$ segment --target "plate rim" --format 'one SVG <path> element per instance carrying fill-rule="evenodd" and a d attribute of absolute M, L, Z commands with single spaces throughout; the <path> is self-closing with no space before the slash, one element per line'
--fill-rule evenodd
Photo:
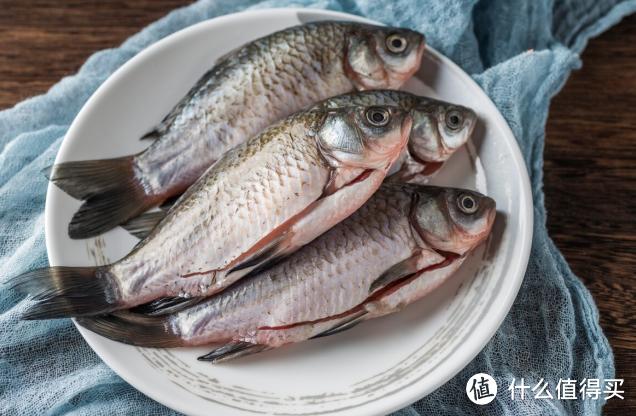
<path fill-rule="evenodd" d="M 480 333 L 475 334 L 469 347 L 457 352 L 461 356 L 446 363 L 446 369 L 443 377 L 428 385 L 422 380 L 415 381 L 398 392 L 358 406 L 358 410 L 368 410 L 372 405 L 374 414 L 385 414 L 407 406 L 429 394 L 450 380 L 471 362 L 483 349 L 500 327 L 510 310 L 522 284 L 529 260 L 533 234 L 534 216 L 532 195 L 528 170 L 516 139 L 506 120 L 485 91 L 459 66 L 427 44 L 427 51 L 480 93 L 494 118 L 494 125 L 508 146 L 515 166 L 519 172 L 521 181 L 519 226 L 521 233 L 521 241 L 518 256 L 513 257 L 507 270 L 514 279 L 514 283 L 507 292 L 503 293 L 497 313 L 491 324 Z M 247 17 L 276 18 L 287 13 L 314 13 L 321 16 L 384 25 L 383 23 L 352 14 L 324 9 L 295 7 L 283 7 L 240 11 L 204 20 L 173 33 L 147 46 L 113 72 L 95 91 L 84 104 L 72 122 L 55 157 L 55 164 L 72 149 L 69 138 L 75 136 L 74 132 L 83 121 L 85 115 L 104 92 L 108 90 L 132 68 L 143 63 L 146 58 L 170 46 L 172 42 L 198 31 L 204 31 L 220 22 L 240 21 Z M 83 338 L 106 365 L 134 388 L 154 400 L 174 410 L 190 415 L 193 410 L 168 396 L 161 396 L 159 392 L 152 388 L 145 378 L 126 370 L 124 363 L 108 355 L 106 350 L 84 335 L 84 330 L 73 320 Z M 45 214 L 45 241 L 49 265 L 58 265 L 57 257 L 51 229 L 54 220 L 51 194 L 56 190 L 55 184 L 49 182 L 46 193 Z M 246 415 L 254 412 L 242 410 Z"/>

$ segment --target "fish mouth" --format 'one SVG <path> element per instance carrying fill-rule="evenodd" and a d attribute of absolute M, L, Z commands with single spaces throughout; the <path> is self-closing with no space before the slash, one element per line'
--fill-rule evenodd
<path fill-rule="evenodd" d="M 433 151 L 419 151 L 415 146 L 415 142 L 418 140 L 409 140 L 407 147 L 409 154 L 414 161 L 423 166 L 426 166 L 433 163 L 437 163 L 442 164 L 454 153 L 456 149 L 448 147 L 444 141 L 442 133 L 439 131 L 439 127 L 436 127 L 436 133 L 432 139 L 435 142 L 437 150 Z"/>
<path fill-rule="evenodd" d="M 423 165 L 431 163 L 442 163 L 446 161 L 458 150 L 467 143 L 472 136 L 477 124 L 478 119 L 474 113 L 469 113 L 461 130 L 457 133 L 461 139 L 456 143 L 450 144 L 445 139 L 440 126 L 436 126 L 435 143 L 437 147 L 436 151 L 426 152 L 418 151 L 414 144 L 415 140 L 409 141 L 408 148 L 409 153 L 415 161 Z"/>
<path fill-rule="evenodd" d="M 438 139 L 438 143 L 440 150 L 435 153 L 437 154 L 424 156 L 416 150 L 409 144 L 408 148 L 409 154 L 413 160 L 420 164 L 425 166 L 431 164 L 442 164 L 448 160 L 458 149 L 466 143 L 464 140 L 460 146 L 451 148 L 444 143 L 442 139 Z"/>
<path fill-rule="evenodd" d="M 408 142 L 407 150 L 411 159 L 420 165 L 423 166 L 423 170 L 418 173 L 427 176 L 432 174 L 438 171 L 443 165 L 447 158 L 441 158 L 441 160 L 426 160 L 420 156 L 413 146 L 411 141 Z"/>
<path fill-rule="evenodd" d="M 404 182 L 408 183 L 418 178 L 422 180 L 425 180 L 433 175 L 440 170 L 443 166 L 445 162 L 425 162 L 417 160 L 415 161 L 422 167 L 419 171 L 411 173 L 406 172 L 401 170 L 396 172 L 394 176 Z"/>

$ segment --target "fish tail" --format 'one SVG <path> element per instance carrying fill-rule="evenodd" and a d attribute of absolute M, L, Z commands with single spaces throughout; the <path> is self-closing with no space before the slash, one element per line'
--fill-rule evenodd
<path fill-rule="evenodd" d="M 68 228 L 69 236 L 74 239 L 89 238 L 107 231 L 113 228 L 148 209 L 152 205 L 152 201 L 145 192 L 143 186 L 135 174 L 133 164 L 133 155 L 120 158 L 86 161 L 66 162 L 53 166 L 48 175 L 49 179 L 67 193 L 77 199 L 86 200 L 73 217 Z"/>
<path fill-rule="evenodd" d="M 145 347 L 166 348 L 184 346 L 184 342 L 171 324 L 168 316 L 149 316 L 130 313 L 120 313 L 95 317 L 83 317 L 76 320 L 81 326 L 107 338 L 128 344 Z"/>
<path fill-rule="evenodd" d="M 23 318 L 28 320 L 60 318 L 98 314 L 116 310 L 119 306 L 119 292 L 113 277 L 106 267 L 48 267 L 34 270 L 15 277 L 10 283 L 13 288 L 22 293 L 30 294 L 35 302 L 24 313 Z"/>
<path fill-rule="evenodd" d="M 50 181 L 54 182 L 58 186 L 67 193 L 77 199 L 85 199 L 103 193 L 106 189 L 111 189 L 118 186 L 119 181 L 133 177 L 132 164 L 133 156 L 120 157 L 122 158 L 65 162 L 53 165 L 46 169 L 44 173 Z"/>

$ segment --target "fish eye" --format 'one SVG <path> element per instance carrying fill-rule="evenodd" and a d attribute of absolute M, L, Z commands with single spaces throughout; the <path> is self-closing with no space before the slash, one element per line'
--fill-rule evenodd
<path fill-rule="evenodd" d="M 383 108 L 379 107 L 370 107 L 366 112 L 366 118 L 369 124 L 375 127 L 383 127 L 387 125 L 390 120 L 390 116 L 389 111 Z"/>
<path fill-rule="evenodd" d="M 455 110 L 451 110 L 446 114 L 445 121 L 448 128 L 452 130 L 456 130 L 460 129 L 463 124 L 463 117 L 461 113 L 459 111 Z"/>
<path fill-rule="evenodd" d="M 457 201 L 458 207 L 463 213 L 467 214 L 471 214 L 475 213 L 478 209 L 478 203 L 476 199 L 472 196 L 468 194 L 461 194 Z"/>
<path fill-rule="evenodd" d="M 404 52 L 407 47 L 407 39 L 402 36 L 398 34 L 390 34 L 386 39 L 386 45 L 388 50 L 393 53 L 400 53 Z"/>

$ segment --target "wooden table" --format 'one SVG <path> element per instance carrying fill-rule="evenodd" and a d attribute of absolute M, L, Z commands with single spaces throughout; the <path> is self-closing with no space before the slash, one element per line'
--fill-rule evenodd
<path fill-rule="evenodd" d="M 625 379 L 626 401 L 611 400 L 604 410 L 607 415 L 636 414 L 636 315 L 636 133 L 636 16 L 632 16 L 590 43 L 583 56 L 584 68 L 574 74 L 553 103 L 547 128 L 545 155 L 545 187 L 549 231 L 577 275 L 581 277 L 595 298 L 600 312 L 600 320 L 614 350 L 618 377 Z M 143 27 L 176 7 L 190 3 L 183 0 L 65 0 L 0 0 L 0 108 L 6 108 L 28 97 L 43 93 L 63 76 L 74 73 L 92 52 L 117 45 Z"/>

